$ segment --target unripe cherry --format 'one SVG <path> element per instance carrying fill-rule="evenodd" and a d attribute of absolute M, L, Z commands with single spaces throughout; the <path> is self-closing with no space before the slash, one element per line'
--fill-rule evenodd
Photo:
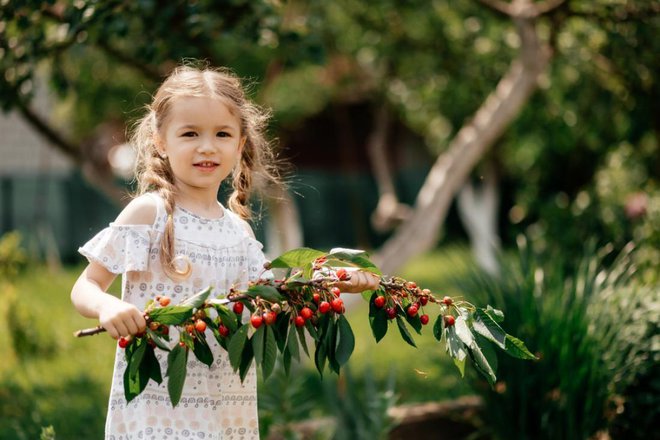
<path fill-rule="evenodd" d="M 160 297 L 158 301 L 159 301 L 160 306 L 165 307 L 169 305 L 171 301 L 170 297 L 166 296 L 161 296 L 163 297 Z"/>
<path fill-rule="evenodd" d="M 206 330 L 207 326 L 206 322 L 202 320 L 197 320 L 195 323 L 195 328 L 198 332 L 202 333 Z"/>
<path fill-rule="evenodd" d="M 429 316 L 426 314 L 424 314 L 420 316 L 420 320 L 422 324 L 423 325 L 427 325 L 429 321 Z"/>
<path fill-rule="evenodd" d="M 417 287 L 416 283 L 411 281 L 410 283 L 409 281 L 407 287 L 410 289 L 416 289 Z"/>
<path fill-rule="evenodd" d="M 320 313 L 325 314 L 329 312 L 331 308 L 331 307 L 330 303 L 326 301 L 322 301 L 320 304 L 318 309 Z"/>
<path fill-rule="evenodd" d="M 301 316 L 299 315 L 298 317 L 297 315 L 294 321 L 296 327 L 303 327 L 305 324 L 305 319 Z"/>
<path fill-rule="evenodd" d="M 331 305 L 332 308 L 334 312 L 342 314 L 344 305 L 342 299 L 340 298 L 336 298 L 332 300 Z"/>
<path fill-rule="evenodd" d="M 187 324 L 185 328 L 186 328 L 186 330 L 189 334 L 193 334 L 195 329 L 195 325 L 193 324 Z"/>
<path fill-rule="evenodd" d="M 236 314 L 241 315 L 244 309 L 244 304 L 240 302 L 236 302 L 233 306 L 233 310 Z"/>
<path fill-rule="evenodd" d="M 157 322 L 153 321 L 149 323 L 149 329 L 153 331 L 157 331 L 160 326 L 161 325 Z"/>
<path fill-rule="evenodd" d="M 271 311 L 275 313 L 275 314 L 279 314 L 281 312 L 281 308 L 280 304 L 276 303 L 275 303 L 271 305 Z"/>
<path fill-rule="evenodd" d="M 263 321 L 263 317 L 257 314 L 255 314 L 251 316 L 251 325 L 256 329 L 258 328 L 262 325 Z"/>
<path fill-rule="evenodd" d="M 379 309 L 383 307 L 384 306 L 386 302 L 386 298 L 383 296 L 378 296 L 374 299 L 374 303 L 375 307 L 379 308 Z"/>

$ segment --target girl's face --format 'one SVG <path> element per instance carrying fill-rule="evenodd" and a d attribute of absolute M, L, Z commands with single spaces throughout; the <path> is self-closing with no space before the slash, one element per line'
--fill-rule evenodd
<path fill-rule="evenodd" d="M 182 193 L 211 191 L 215 197 L 222 181 L 229 175 L 239 159 L 246 138 L 241 135 L 240 120 L 232 114 L 229 107 L 219 99 L 196 97 L 179 97 L 174 100 L 161 130 L 161 141 L 158 149 L 167 155 L 175 178 L 175 186 Z"/>

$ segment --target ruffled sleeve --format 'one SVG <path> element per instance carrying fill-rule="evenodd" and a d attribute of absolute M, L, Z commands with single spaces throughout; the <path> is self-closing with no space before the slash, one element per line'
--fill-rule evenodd
<path fill-rule="evenodd" d="M 131 271 L 147 271 L 149 262 L 149 258 L 154 231 L 151 225 L 116 225 L 112 223 L 77 250 L 90 261 L 99 263 L 112 273 L 119 274 Z"/>
<path fill-rule="evenodd" d="M 257 240 L 251 237 L 247 237 L 247 252 L 249 264 L 249 272 L 248 276 L 250 281 L 254 281 L 260 278 L 265 279 L 273 279 L 274 275 L 271 270 L 264 270 L 264 264 L 268 261 L 265 257 L 262 250 L 263 248 L 263 244 Z"/>

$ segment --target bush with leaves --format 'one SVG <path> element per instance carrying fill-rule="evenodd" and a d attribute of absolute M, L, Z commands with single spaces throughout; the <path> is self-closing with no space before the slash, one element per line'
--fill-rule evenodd
<path fill-rule="evenodd" d="M 222 297 L 210 298 L 210 287 L 176 305 L 171 305 L 169 297 L 159 297 L 148 302 L 144 312 L 148 326 L 145 332 L 132 338 L 120 338 L 119 345 L 125 349 L 127 364 L 124 374 L 125 398 L 130 401 L 142 392 L 149 381 L 162 382 L 162 373 L 155 354 L 156 349 L 168 351 L 167 367 L 168 389 L 172 405 L 176 406 L 180 399 L 186 375 L 188 357 L 190 352 L 201 362 L 210 366 L 214 356 L 206 338 L 207 329 L 227 352 L 231 367 L 244 379 L 253 361 L 261 368 L 264 378 L 269 377 L 279 356 L 287 373 L 293 360 L 299 360 L 302 352 L 312 357 L 321 376 L 327 364 L 337 374 L 350 358 L 355 342 L 351 327 L 344 315 L 344 306 L 336 283 L 350 279 L 350 268 L 381 274 L 363 251 L 336 248 L 328 253 L 308 248 L 301 248 L 287 252 L 266 265 L 265 269 L 284 269 L 287 275 L 280 279 L 257 279 L 244 292 L 233 288 Z M 463 375 L 467 358 L 491 385 L 496 382 L 496 365 L 493 347 L 497 347 L 514 357 L 522 359 L 534 359 L 522 341 L 506 333 L 498 324 L 503 318 L 502 312 L 491 307 L 478 308 L 468 302 L 447 297 L 437 298 L 427 289 L 421 289 L 415 282 L 381 275 L 380 287 L 375 291 L 362 293 L 369 301 L 369 319 L 376 342 L 387 334 L 390 323 L 395 322 L 403 341 L 416 346 L 410 328 L 420 334 L 423 326 L 429 324 L 429 316 L 423 312 L 425 307 L 439 306 L 440 313 L 433 326 L 433 335 L 442 343 Z M 78 336 L 97 334 L 103 328 L 77 331 Z M 246 307 L 251 313 L 250 323 L 243 323 L 241 316 Z M 172 326 L 177 328 L 177 343 L 171 347 Z M 313 352 L 308 346 L 308 335 L 314 346 Z"/>

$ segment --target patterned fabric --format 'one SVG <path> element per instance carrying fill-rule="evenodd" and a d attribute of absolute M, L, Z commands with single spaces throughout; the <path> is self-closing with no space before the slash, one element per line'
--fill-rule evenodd
<path fill-rule="evenodd" d="M 227 292 L 232 285 L 244 289 L 248 281 L 273 274 L 263 271 L 264 257 L 261 244 L 253 238 L 246 223 L 231 211 L 225 210 L 221 219 L 205 219 L 181 208 L 176 208 L 173 217 L 175 228 L 175 252 L 188 258 L 193 268 L 192 275 L 185 281 L 175 282 L 167 277 L 161 267 L 159 255 L 160 242 L 167 217 L 162 199 L 152 193 L 141 197 L 155 197 L 158 201 L 158 211 L 153 225 L 119 225 L 111 224 L 80 248 L 79 252 L 91 261 L 96 261 L 113 273 L 122 273 L 122 298 L 143 310 L 147 301 L 158 295 L 171 296 L 173 305 L 209 285 L 214 288 L 212 296 Z M 207 339 L 214 353 L 215 361 L 210 368 L 198 361 L 191 352 L 188 361 L 188 372 L 181 400 L 176 408 L 172 408 L 168 395 L 166 371 L 167 353 L 156 351 L 164 378 L 160 386 L 151 380 L 143 393 L 127 404 L 123 389 L 123 374 L 126 364 L 123 350 L 117 348 L 106 426 L 105 440 L 160 439 L 246 440 L 259 438 L 256 393 L 256 373 L 253 365 L 243 384 L 230 367 L 227 354 L 207 331 Z M 173 343 L 179 339 L 174 329 L 171 333 Z"/>

